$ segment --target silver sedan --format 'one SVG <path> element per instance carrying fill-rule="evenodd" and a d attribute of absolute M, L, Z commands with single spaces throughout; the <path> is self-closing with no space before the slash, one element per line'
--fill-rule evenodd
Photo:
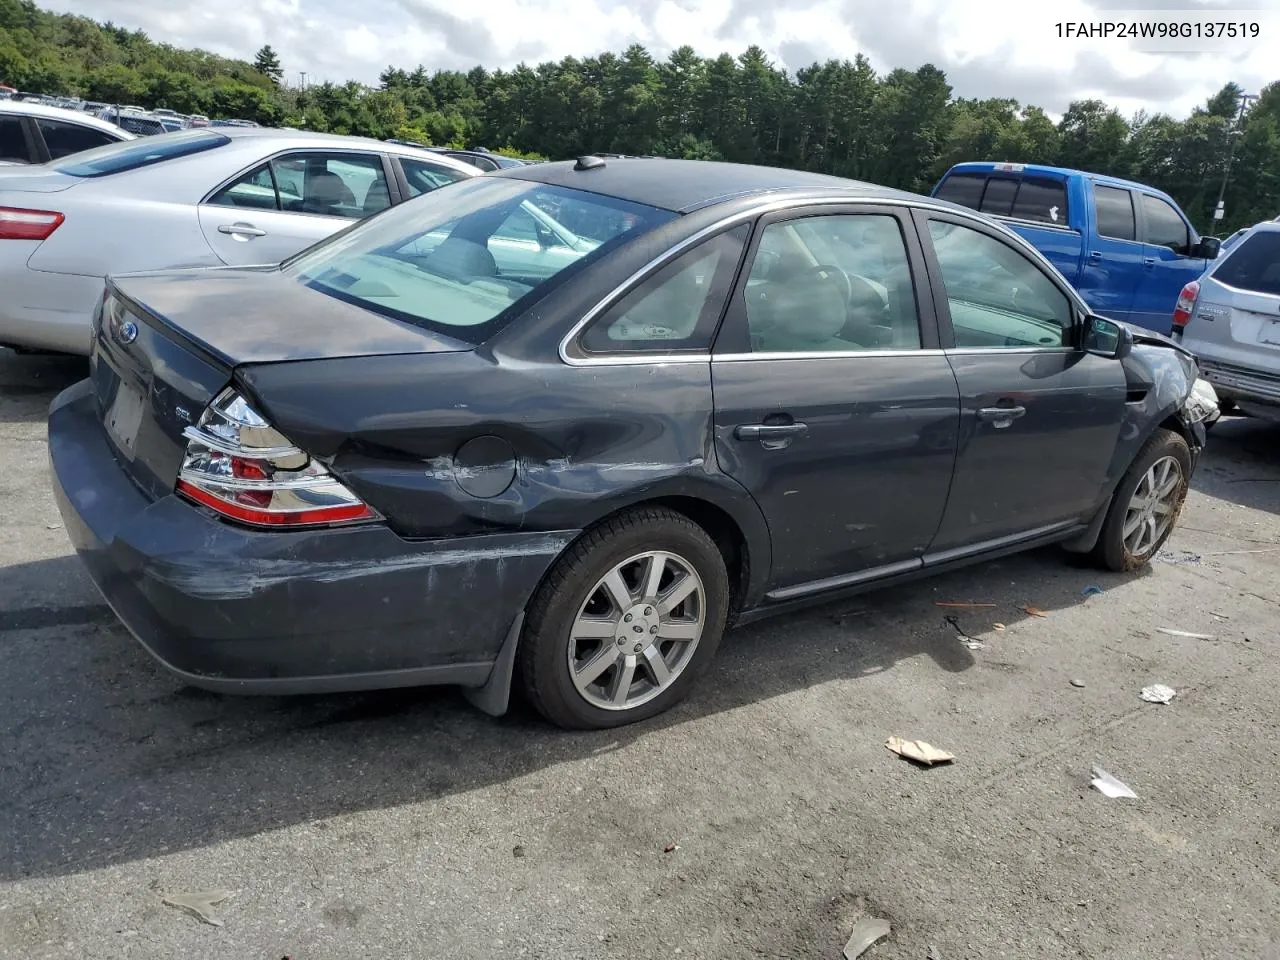
<path fill-rule="evenodd" d="M 109 145 L 43 165 L 0 167 L 0 345 L 88 355 L 92 313 L 101 299 L 106 275 L 161 269 L 275 264 L 358 220 L 427 191 L 480 174 L 473 166 L 438 154 L 379 141 L 295 131 L 227 127 L 190 130 Z"/>

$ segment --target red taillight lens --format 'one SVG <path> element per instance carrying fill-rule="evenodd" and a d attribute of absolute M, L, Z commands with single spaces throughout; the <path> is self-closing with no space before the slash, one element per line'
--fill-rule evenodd
<path fill-rule="evenodd" d="M 203 413 L 197 426 L 184 430 L 188 445 L 176 488 L 178 492 L 228 518 L 250 525 L 275 528 L 324 525 L 376 519 L 378 515 L 319 464 L 281 435 L 235 391 L 228 388 Z"/>
<path fill-rule="evenodd" d="M 0 239 L 25 240 L 45 240 L 64 222 L 64 215 L 60 212 L 15 208 L 0 207 Z"/>
<path fill-rule="evenodd" d="M 1179 330 L 1185 327 L 1192 317 L 1198 297 L 1200 288 L 1198 281 L 1190 281 L 1181 291 L 1176 304 L 1172 319 L 1173 327 Z"/>

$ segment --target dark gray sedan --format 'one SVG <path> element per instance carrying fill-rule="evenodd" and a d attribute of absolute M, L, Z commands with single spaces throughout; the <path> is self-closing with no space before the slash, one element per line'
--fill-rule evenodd
<path fill-rule="evenodd" d="M 1011 232 L 968 210 L 859 183 L 775 169 L 671 160 L 585 158 L 575 163 L 529 165 L 465 181 L 391 209 L 275 267 L 131 276 L 110 283 L 95 322 L 90 378 L 55 399 L 48 426 L 55 483 L 67 530 L 109 604 L 150 653 L 192 684 L 226 692 L 311 692 L 426 684 L 460 684 L 483 710 L 502 713 L 514 682 L 556 724 L 601 728 L 649 717 L 677 703 L 711 659 L 727 625 L 1056 541 L 1117 571 L 1144 565 L 1170 535 L 1205 435 L 1194 360 L 1169 340 L 1096 317 L 1044 258 Z M 495 239 L 523 230 L 557 257 L 518 257 Z"/>

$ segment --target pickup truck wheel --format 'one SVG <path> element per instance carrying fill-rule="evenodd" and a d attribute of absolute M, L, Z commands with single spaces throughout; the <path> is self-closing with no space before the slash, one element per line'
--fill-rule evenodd
<path fill-rule="evenodd" d="M 1107 569 L 1118 572 L 1138 570 L 1150 561 L 1173 532 L 1187 493 L 1192 464 L 1190 451 L 1185 440 L 1175 432 L 1160 429 L 1146 444 L 1120 482 L 1094 551 L 1094 559 Z"/>
<path fill-rule="evenodd" d="M 641 508 L 612 517 L 584 535 L 558 560 L 531 603 L 519 652 L 519 670 L 526 696 L 543 717 L 563 727 L 581 729 L 608 728 L 639 721 L 664 711 L 682 699 L 712 658 L 727 622 L 729 585 L 725 562 L 713 539 L 687 516 L 665 509 Z"/>

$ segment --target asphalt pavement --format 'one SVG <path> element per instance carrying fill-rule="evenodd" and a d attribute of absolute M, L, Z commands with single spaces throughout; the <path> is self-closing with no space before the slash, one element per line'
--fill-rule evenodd
<path fill-rule="evenodd" d="M 497 721 L 481 715 L 450 689 L 285 699 L 225 697 L 185 688 L 153 663 L 105 608 L 70 550 L 48 487 L 44 415 L 54 393 L 86 373 L 81 361 L 0 353 L 0 926 L 0 958 L 345 960 L 349 958 L 838 958 L 856 921 L 887 919 L 893 933 L 863 955 L 874 960 L 941 958 L 1280 958 L 1280 665 L 1280 427 L 1227 418 L 1213 432 L 1177 535 L 1149 571 L 1104 575 L 1051 548 L 731 632 L 709 674 L 686 703 L 650 723 L 606 733 L 570 734 L 548 727 L 522 708 Z M 892 735 L 924 740 L 957 756 L 954 764 L 922 770 L 884 748 Z M 201 891 L 229 891 L 211 926 L 161 897 Z M 1127 783 L 1139 799 L 1107 799 L 1088 785 L 1095 764 Z M 1158 682 L 1178 691 L 1168 706 L 1141 701 L 1140 689 Z M 972 650 L 959 642 L 946 614 L 984 645 Z M 937 601 L 974 601 L 993 607 L 939 607 Z M 1211 636 L 1210 640 L 1160 633 L 1160 627 Z"/>

